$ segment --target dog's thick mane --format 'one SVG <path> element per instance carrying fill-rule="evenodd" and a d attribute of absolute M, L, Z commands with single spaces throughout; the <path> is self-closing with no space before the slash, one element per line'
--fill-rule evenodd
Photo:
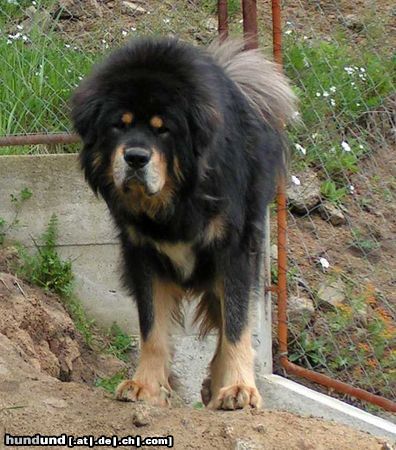
<path fill-rule="evenodd" d="M 296 108 L 296 97 L 289 85 L 285 77 L 281 72 L 279 66 L 265 58 L 260 50 L 244 50 L 244 41 L 233 39 L 228 39 L 223 42 L 216 40 L 211 43 L 207 50 L 226 73 L 237 85 L 249 103 L 264 120 L 272 126 L 277 128 L 282 123 L 287 123 L 295 119 Z"/>

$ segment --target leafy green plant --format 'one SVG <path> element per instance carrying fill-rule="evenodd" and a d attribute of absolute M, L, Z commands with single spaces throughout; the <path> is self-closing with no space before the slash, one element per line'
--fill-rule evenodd
<path fill-rule="evenodd" d="M 121 381 L 125 379 L 127 375 L 125 371 L 121 371 L 109 378 L 100 378 L 95 381 L 95 386 L 100 387 L 104 389 L 108 392 L 112 394 L 114 394 L 116 388 Z"/>
<path fill-rule="evenodd" d="M 24 247 L 19 250 L 22 264 L 17 273 L 21 275 L 29 281 L 45 289 L 64 296 L 71 296 L 73 285 L 73 277 L 71 261 L 62 261 L 59 256 L 56 250 L 57 228 L 58 224 L 56 216 L 52 215 L 46 230 L 41 239 L 41 244 L 35 242 L 36 254 L 30 255 Z"/>
<path fill-rule="evenodd" d="M 291 352 L 289 357 L 292 362 L 297 362 L 301 364 L 306 365 L 317 368 L 326 366 L 326 351 L 325 338 L 315 338 L 306 331 L 303 331 L 297 338 L 294 344 L 292 345 L 293 351 Z"/>
<path fill-rule="evenodd" d="M 25 187 L 20 191 L 18 195 L 10 194 L 10 200 L 14 207 L 14 216 L 12 220 L 8 223 L 4 218 L 0 217 L 0 245 L 3 244 L 7 233 L 12 229 L 19 225 L 19 216 L 23 203 L 29 199 L 33 195 L 29 188 Z"/>
<path fill-rule="evenodd" d="M 228 13 L 229 17 L 233 17 L 236 14 L 241 11 L 241 4 L 240 0 L 228 0 Z M 203 8 L 205 8 L 209 13 L 214 14 L 217 12 L 217 4 L 218 4 L 217 0 L 204 0 L 200 3 L 202 3 Z"/>
<path fill-rule="evenodd" d="M 127 334 L 120 328 L 118 324 L 114 323 L 111 327 L 108 334 L 109 341 L 106 347 L 106 351 L 121 360 L 127 361 L 128 357 L 128 353 L 132 350 L 133 346 L 133 341 L 131 336 Z"/>
<path fill-rule="evenodd" d="M 345 187 L 339 188 L 337 187 L 335 182 L 331 180 L 326 180 L 321 184 L 321 188 L 320 188 L 322 196 L 331 202 L 337 205 L 341 203 L 346 196 L 347 194 L 347 190 Z"/>
<path fill-rule="evenodd" d="M 362 231 L 356 228 L 351 229 L 352 239 L 349 244 L 354 248 L 358 250 L 363 254 L 366 255 L 379 248 L 380 248 L 380 243 L 370 236 L 365 235 Z"/>

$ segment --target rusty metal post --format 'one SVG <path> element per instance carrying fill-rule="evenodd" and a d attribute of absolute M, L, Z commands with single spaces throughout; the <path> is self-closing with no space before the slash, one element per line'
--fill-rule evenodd
<path fill-rule="evenodd" d="M 50 145 L 59 144 L 71 144 L 80 142 L 79 136 L 75 134 L 65 134 L 36 134 L 20 136 L 17 135 L 11 136 L 0 137 L 0 147 L 17 146 L 35 145 L 46 144 Z"/>
<path fill-rule="evenodd" d="M 257 7 L 256 0 L 242 0 L 243 16 L 243 21 L 244 35 L 246 43 L 245 45 L 246 49 L 253 49 L 258 48 L 258 34 L 257 11 Z"/>
<path fill-rule="evenodd" d="M 218 31 L 220 38 L 221 41 L 225 40 L 228 36 L 228 0 L 218 0 Z"/>

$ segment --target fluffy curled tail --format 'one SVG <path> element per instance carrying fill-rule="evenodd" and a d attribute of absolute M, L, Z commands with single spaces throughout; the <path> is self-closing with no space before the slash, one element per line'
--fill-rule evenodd
<path fill-rule="evenodd" d="M 208 51 L 216 61 L 225 71 L 230 78 L 234 81 L 253 108 L 272 126 L 277 128 L 282 124 L 290 122 L 294 120 L 296 116 L 296 98 L 289 84 L 287 79 L 281 72 L 278 66 L 274 63 L 266 59 L 259 50 L 244 50 L 244 42 L 237 40 L 229 39 L 223 42 L 215 41 L 208 47 Z"/>

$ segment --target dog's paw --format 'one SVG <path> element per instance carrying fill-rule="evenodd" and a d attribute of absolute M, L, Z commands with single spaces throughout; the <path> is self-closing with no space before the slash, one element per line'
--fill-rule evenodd
<path fill-rule="evenodd" d="M 116 400 L 135 402 L 142 401 L 153 405 L 164 406 L 170 405 L 171 390 L 162 386 L 158 386 L 158 388 L 153 387 L 135 380 L 123 380 L 117 387 L 115 394 Z"/>
<path fill-rule="evenodd" d="M 258 391 L 255 387 L 248 386 L 244 384 L 236 384 L 219 389 L 218 395 L 213 398 L 207 406 L 212 409 L 232 410 L 245 408 L 247 407 L 260 408 L 262 401 L 261 397 Z"/>

